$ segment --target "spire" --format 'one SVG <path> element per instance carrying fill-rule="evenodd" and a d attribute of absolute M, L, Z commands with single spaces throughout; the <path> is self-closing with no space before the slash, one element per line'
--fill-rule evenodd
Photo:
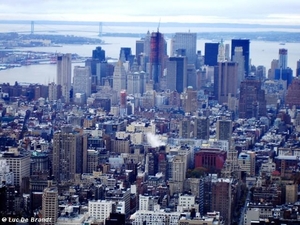
<path fill-rule="evenodd" d="M 220 44 L 219 42 L 218 53 L 218 62 L 223 62 L 227 61 L 225 59 L 225 49 L 223 41 L 223 40 L 222 38 Z"/>

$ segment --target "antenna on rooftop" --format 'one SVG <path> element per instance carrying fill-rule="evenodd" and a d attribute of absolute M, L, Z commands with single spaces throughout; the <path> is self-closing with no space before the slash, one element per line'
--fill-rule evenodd
<path fill-rule="evenodd" d="M 158 22 L 157 32 L 159 32 L 160 22 L 161 22 L 161 18 L 159 18 L 159 24 Z"/>

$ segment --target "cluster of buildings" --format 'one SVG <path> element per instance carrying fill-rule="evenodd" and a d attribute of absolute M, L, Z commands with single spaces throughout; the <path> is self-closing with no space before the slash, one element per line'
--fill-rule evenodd
<path fill-rule="evenodd" d="M 280 49 L 278 64 L 270 69 L 267 80 L 265 68 L 250 66 L 250 40 L 234 39 L 231 46 L 221 43 L 206 43 L 204 57 L 196 48 L 196 33 L 176 33 L 173 38 L 171 56 L 167 56 L 164 36 L 159 32 L 147 33 L 145 38 L 136 42 L 136 52 L 134 56 L 129 48 L 121 48 L 118 63 L 107 62 L 103 48 L 97 46 L 85 66 L 75 67 L 72 81 L 71 54 L 57 55 L 57 80 L 47 86 L 34 84 L 26 86 L 1 84 L 0 177 L 1 181 L 0 192 L 0 216 L 36 218 L 43 224 L 134 224 L 201 225 L 238 224 L 295 224 L 299 221 L 300 143 L 299 138 L 300 122 L 297 99 L 292 97 L 299 91 L 297 77 L 292 79 L 285 71 L 290 71 L 286 64 L 287 50 Z"/>

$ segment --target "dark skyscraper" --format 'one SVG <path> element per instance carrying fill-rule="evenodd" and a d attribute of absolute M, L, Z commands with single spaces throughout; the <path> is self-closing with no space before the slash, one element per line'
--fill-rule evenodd
<path fill-rule="evenodd" d="M 205 43 L 205 49 L 204 64 L 210 66 L 217 66 L 218 53 L 219 43 Z"/>
<path fill-rule="evenodd" d="M 249 76 L 249 71 L 250 67 L 249 63 L 250 59 L 250 40 L 248 39 L 232 39 L 231 46 L 231 58 L 232 60 L 235 53 L 235 48 L 238 47 L 242 47 L 244 59 L 245 60 L 244 65 L 245 72 L 245 76 Z"/>
<path fill-rule="evenodd" d="M 187 57 L 170 57 L 167 63 L 167 88 L 173 91 L 175 90 L 179 93 L 183 92 L 187 85 Z"/>
<path fill-rule="evenodd" d="M 151 34 L 150 45 L 150 74 L 151 80 L 153 80 L 155 90 L 159 90 L 160 89 L 160 85 L 159 85 L 165 66 L 166 51 L 166 47 L 165 40 L 163 36 L 164 35 L 159 32 L 154 32 Z"/>
<path fill-rule="evenodd" d="M 96 48 L 96 49 L 92 51 L 92 58 L 96 60 L 96 59 L 100 61 L 105 61 L 105 51 L 99 46 L 97 47 Z"/>
<path fill-rule="evenodd" d="M 265 91 L 261 89 L 261 81 L 248 77 L 246 80 L 242 81 L 240 89 L 239 111 L 239 118 L 251 118 L 253 117 L 258 118 L 261 116 L 265 116 L 266 114 L 266 108 Z"/>

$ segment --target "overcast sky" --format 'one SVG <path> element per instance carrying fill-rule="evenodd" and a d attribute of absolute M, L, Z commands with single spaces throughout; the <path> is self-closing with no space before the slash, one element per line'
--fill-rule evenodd
<path fill-rule="evenodd" d="M 149 22 L 176 22 L 215 23 L 247 23 L 291 25 L 300 25 L 300 0 L 0 0 L 0 20 L 55 20 L 78 21 L 118 22 L 144 21 Z"/>

